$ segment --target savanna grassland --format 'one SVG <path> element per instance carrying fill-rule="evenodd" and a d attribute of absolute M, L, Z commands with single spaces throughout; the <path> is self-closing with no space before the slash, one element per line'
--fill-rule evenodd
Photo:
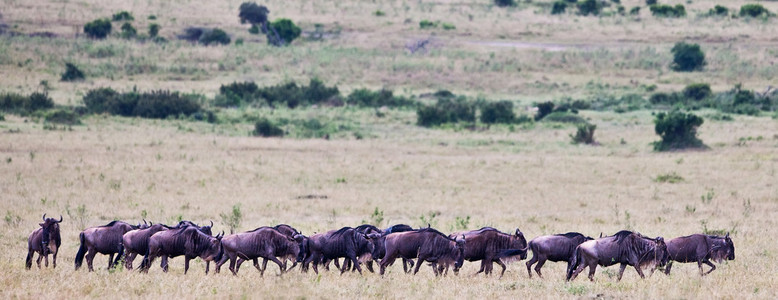
<path fill-rule="evenodd" d="M 208 123 L 187 118 L 147 119 L 95 114 L 83 116 L 79 125 L 52 128 L 37 117 L 4 113 L 0 128 L 0 214 L 6 214 L 0 228 L 0 294 L 4 298 L 437 298 L 778 298 L 778 245 L 775 241 L 778 210 L 778 126 L 774 112 L 726 117 L 711 109 L 693 111 L 706 120 L 697 133 L 709 149 L 654 153 L 654 111 L 648 108 L 625 112 L 582 110 L 578 114 L 597 127 L 598 146 L 572 145 L 573 124 L 540 121 L 513 125 L 417 127 L 415 110 L 311 106 L 294 109 L 261 107 L 217 108 L 218 122 Z M 58 106 L 83 106 L 82 97 L 91 89 L 108 86 L 121 91 L 163 89 L 202 94 L 205 107 L 222 85 L 237 81 L 253 81 L 262 87 L 292 80 L 305 83 L 314 76 L 345 93 L 358 88 L 387 89 L 408 97 L 444 89 L 463 96 L 515 101 L 519 115 L 537 102 L 630 94 L 649 96 L 649 90 L 679 91 L 689 83 L 706 82 L 718 93 L 739 85 L 760 92 L 776 82 L 778 53 L 776 18 L 707 17 L 706 13 L 718 3 L 734 11 L 750 1 L 661 1 L 686 5 L 686 18 L 654 18 L 643 1 L 622 0 L 624 7 L 643 6 L 638 15 L 605 14 L 601 16 L 550 15 L 550 1 L 520 1 L 516 7 L 500 8 L 488 0 L 439 1 L 275 0 L 258 2 L 270 8 L 270 18 L 290 18 L 305 31 L 290 47 L 270 47 L 262 35 L 251 35 L 237 17 L 240 1 L 0 0 L 0 92 L 46 91 Z M 280 277 L 272 264 L 264 279 L 247 264 L 236 278 L 228 273 L 204 275 L 204 263 L 197 261 L 185 276 L 181 258 L 172 259 L 170 274 L 154 266 L 148 274 L 106 269 L 107 259 L 98 255 L 95 273 L 72 270 L 80 230 L 116 220 L 174 223 L 183 218 L 200 223 L 214 220 L 216 231 L 230 231 L 226 221 L 237 205 L 241 213 L 238 231 L 280 223 L 290 224 L 307 234 L 368 222 L 383 227 L 398 223 L 435 227 L 446 232 L 492 226 L 511 233 L 518 226 L 527 237 L 574 231 L 595 237 L 625 229 L 668 238 L 703 232 L 732 234 L 737 256 L 706 277 L 700 277 L 695 264 L 676 264 L 670 277 L 657 273 L 642 281 L 630 267 L 621 282 L 615 282 L 616 267 L 598 268 L 595 281 L 564 282 L 564 264 L 548 262 L 543 269 L 546 279 L 528 278 L 523 262 L 510 263 L 505 278 L 474 276 L 478 265 L 466 262 L 461 275 L 436 278 L 427 265 L 415 276 L 403 274 L 398 263 L 383 278 L 375 274 L 300 273 L 298 268 Z M 64 216 L 58 268 L 24 270 L 28 234 L 37 227 L 42 214 Z M 145 31 L 153 14 L 167 43 L 142 42 L 114 37 L 103 40 L 87 39 L 82 30 L 84 23 L 122 11 L 132 12 L 138 31 Z M 321 139 L 298 134 L 279 139 L 248 136 L 256 118 L 264 116 L 280 119 L 318 119 L 349 130 Z M 672 72 L 670 48 L 678 41 L 697 42 L 706 53 L 707 66 L 699 72 Z M 230 45 L 205 47 L 176 39 L 189 26 L 220 27 L 233 37 Z M 85 81 L 59 82 L 66 61 L 76 63 L 86 74 Z M 420 20 L 454 24 L 455 29 L 419 29 Z M 425 38 L 430 40 L 425 52 L 410 53 L 405 47 Z M 306 38 L 317 26 L 325 32 L 320 40 Z M 778 12 L 778 2 L 759 2 L 772 12 Z"/>

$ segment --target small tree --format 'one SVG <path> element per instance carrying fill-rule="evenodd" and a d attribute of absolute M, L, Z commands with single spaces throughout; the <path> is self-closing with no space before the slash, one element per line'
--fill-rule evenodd
<path fill-rule="evenodd" d="M 703 124 L 703 119 L 693 114 L 687 114 L 677 110 L 668 113 L 663 112 L 656 115 L 655 124 L 655 132 L 661 137 L 661 141 L 657 141 L 653 143 L 655 151 L 665 151 L 689 148 L 706 148 L 703 142 L 697 138 L 697 128 Z"/>
<path fill-rule="evenodd" d="M 561 14 L 565 12 L 567 7 L 567 2 L 565 1 L 559 0 L 555 2 L 554 1 L 551 12 L 552 15 Z"/>
<path fill-rule="evenodd" d="M 596 128 L 595 124 L 584 123 L 577 125 L 577 131 L 575 135 L 570 134 L 571 140 L 572 138 L 572 143 L 577 144 L 583 143 L 589 145 L 598 143 L 594 139 L 594 132 Z"/>
<path fill-rule="evenodd" d="M 290 44 L 293 40 L 299 37 L 301 33 L 301 29 L 290 20 L 281 18 L 269 24 L 267 34 L 269 43 L 276 46 L 282 46 Z"/>
<path fill-rule="evenodd" d="M 701 100 L 706 98 L 712 95 L 712 91 L 709 84 L 703 83 L 692 84 L 688 85 L 684 88 L 683 93 L 686 98 L 697 100 Z"/>
<path fill-rule="evenodd" d="M 98 39 L 103 39 L 107 37 L 110 33 L 112 28 L 111 22 L 107 19 L 98 19 L 88 23 L 84 27 L 84 32 L 88 37 Z"/>
<path fill-rule="evenodd" d="M 230 44 L 231 40 L 228 34 L 222 30 L 218 28 L 213 29 L 205 32 L 199 37 L 199 43 L 206 45 L 214 44 L 215 43 L 225 45 Z"/>
<path fill-rule="evenodd" d="M 248 23 L 252 25 L 259 25 L 263 27 L 267 25 L 268 19 L 269 10 L 265 6 L 261 6 L 253 2 L 245 2 L 240 5 L 239 10 L 239 17 L 242 24 Z"/>
<path fill-rule="evenodd" d="M 65 66 L 66 66 L 66 70 L 61 76 L 61 81 L 73 81 L 84 80 L 85 77 L 83 72 L 74 65 L 75 64 L 70 63 L 66 63 Z"/>
<path fill-rule="evenodd" d="M 121 27 L 121 37 L 126 39 L 130 39 L 136 37 L 137 35 L 137 31 L 129 22 L 125 22 Z"/>
<path fill-rule="evenodd" d="M 554 106 L 555 106 L 553 102 L 548 101 L 548 102 L 541 103 L 537 104 L 538 110 L 535 116 L 535 121 L 539 121 L 552 112 L 553 112 Z"/>
<path fill-rule="evenodd" d="M 671 51 L 674 56 L 673 62 L 671 65 L 671 70 L 678 71 L 688 72 L 702 69 L 706 64 L 705 55 L 698 44 L 688 44 L 684 42 L 680 42 L 675 44 Z"/>
<path fill-rule="evenodd" d="M 255 123 L 255 129 L 253 133 L 251 133 L 255 136 L 268 137 L 280 137 L 284 135 L 284 131 L 282 129 L 266 118 L 262 118 Z"/>
<path fill-rule="evenodd" d="M 149 32 L 149 37 L 154 38 L 158 36 L 161 27 L 159 24 L 155 23 L 151 23 L 150 25 L 149 23 L 149 27 L 148 34 Z"/>
<path fill-rule="evenodd" d="M 742 6 L 738 14 L 742 17 L 758 17 L 763 15 L 768 16 L 770 15 L 770 12 L 760 4 L 746 4 Z"/>
<path fill-rule="evenodd" d="M 494 0 L 495 5 L 502 7 L 514 6 L 516 5 L 515 0 Z"/>
<path fill-rule="evenodd" d="M 590 14 L 593 15 L 599 15 L 602 9 L 602 3 L 596 0 L 584 0 L 578 3 L 579 14 L 586 16 Z"/>

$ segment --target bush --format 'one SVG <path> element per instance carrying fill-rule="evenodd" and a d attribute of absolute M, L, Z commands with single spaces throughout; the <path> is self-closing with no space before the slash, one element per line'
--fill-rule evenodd
<path fill-rule="evenodd" d="M 366 89 L 356 89 L 346 99 L 346 104 L 364 107 L 371 107 L 375 108 L 382 107 L 399 107 L 412 106 L 416 104 L 415 102 L 404 97 L 394 96 L 392 91 L 384 89 L 377 91 L 373 91 Z"/>
<path fill-rule="evenodd" d="M 556 111 L 549 114 L 541 120 L 549 122 L 568 123 L 587 123 L 587 121 L 582 117 L 576 114 L 567 112 L 560 111 Z"/>
<path fill-rule="evenodd" d="M 183 95 L 177 92 L 172 92 L 164 90 L 140 93 L 136 92 L 124 93 L 119 93 L 109 88 L 101 88 L 94 90 L 89 90 L 83 99 L 88 111 L 95 113 L 107 113 L 124 116 L 134 116 L 146 118 L 166 118 L 171 116 L 186 115 L 191 115 L 202 110 L 196 96 L 192 95 Z"/>
<path fill-rule="evenodd" d="M 702 69 L 706 64 L 705 55 L 698 44 L 688 44 L 684 42 L 680 42 L 675 44 L 671 51 L 674 56 L 674 59 L 671 65 L 671 69 L 675 71 L 681 71 L 688 72 Z"/>
<path fill-rule="evenodd" d="M 499 123 L 513 123 L 516 117 L 515 113 L 513 109 L 513 102 L 509 101 L 500 101 L 496 102 L 488 102 L 482 106 L 481 111 L 480 119 L 482 123 L 490 124 Z"/>
<path fill-rule="evenodd" d="M 495 5 L 499 6 L 500 7 L 514 6 L 516 5 L 515 0 L 494 0 Z"/>
<path fill-rule="evenodd" d="M 240 5 L 239 10 L 239 16 L 241 24 L 245 24 L 247 22 L 253 25 L 260 24 L 267 24 L 269 11 L 265 6 L 258 5 L 254 2 L 245 2 Z"/>
<path fill-rule="evenodd" d="M 205 28 L 195 27 L 187 27 L 181 35 L 178 35 L 178 38 L 184 40 L 194 43 L 194 42 L 198 42 L 200 38 L 206 30 Z"/>
<path fill-rule="evenodd" d="M 250 102 L 255 100 L 259 97 L 257 93 L 259 89 L 257 85 L 253 82 L 234 82 L 228 85 L 222 85 L 219 90 L 222 100 L 228 100 L 219 103 L 215 103 L 216 106 L 228 107 L 231 106 L 238 106 L 244 102 Z"/>
<path fill-rule="evenodd" d="M 701 83 L 697 83 L 695 84 L 691 84 L 686 86 L 683 91 L 683 95 L 687 98 L 695 100 L 702 100 L 712 95 L 712 91 L 709 84 Z"/>
<path fill-rule="evenodd" d="M 84 80 L 85 78 L 84 73 L 73 64 L 71 63 L 67 63 L 65 64 L 66 68 L 65 72 L 61 75 L 61 81 L 73 81 Z"/>
<path fill-rule="evenodd" d="M 596 141 L 594 139 L 594 132 L 597 126 L 593 124 L 584 123 L 577 126 L 577 130 L 575 135 L 570 135 L 573 144 L 580 144 L 582 143 L 590 145 L 592 144 L 596 144 Z"/>
<path fill-rule="evenodd" d="M 57 109 L 47 113 L 45 117 L 46 122 L 69 125 L 75 125 L 80 124 L 79 115 L 71 110 Z"/>
<path fill-rule="evenodd" d="M 546 102 L 537 104 L 538 110 L 535 116 L 535 121 L 538 121 L 542 119 L 553 111 L 554 107 L 554 103 L 549 101 L 550 102 Z"/>
<path fill-rule="evenodd" d="M 299 37 L 301 33 L 301 29 L 297 26 L 289 19 L 279 19 L 269 24 L 268 39 L 269 43 L 277 46 L 281 46 L 290 44 L 294 40 Z"/>
<path fill-rule="evenodd" d="M 12 113 L 16 113 L 24 115 L 40 110 L 48 109 L 54 106 L 53 100 L 49 98 L 47 94 L 38 92 L 35 92 L 28 96 L 12 93 L 8 93 L 0 95 L 0 110 Z"/>
<path fill-rule="evenodd" d="M 230 44 L 231 40 L 228 34 L 222 30 L 218 28 L 213 28 L 212 30 L 206 31 L 202 33 L 198 40 L 199 43 L 207 46 L 214 43 L 219 44 L 225 45 Z"/>
<path fill-rule="evenodd" d="M 438 23 L 427 20 L 423 20 L 419 22 L 419 25 L 420 29 L 429 29 L 437 27 Z"/>
<path fill-rule="evenodd" d="M 150 25 L 149 23 L 149 27 L 148 31 L 149 37 L 153 38 L 157 37 L 161 27 L 160 25 L 155 23 L 151 23 Z"/>
<path fill-rule="evenodd" d="M 552 15 L 561 14 L 565 13 L 567 6 L 567 2 L 565 1 L 561 1 L 561 0 L 553 3 L 551 13 Z"/>
<path fill-rule="evenodd" d="M 327 101 L 334 100 L 340 96 L 339 90 L 336 86 L 332 87 L 326 87 L 320 80 L 313 78 L 310 82 L 308 86 L 298 86 L 295 82 L 290 82 L 274 86 L 266 87 L 259 89 L 257 93 L 260 97 L 266 100 L 269 105 L 274 106 L 278 103 L 285 103 L 290 108 L 294 108 L 301 105 L 319 104 Z"/>
<path fill-rule="evenodd" d="M 649 6 L 654 5 L 655 5 L 659 2 L 656 0 L 646 0 L 645 2 L 647 3 L 645 4 Z"/>
<path fill-rule="evenodd" d="M 596 0 L 582 0 L 584 1 L 578 2 L 578 9 L 580 14 L 586 16 L 590 14 L 593 15 L 599 15 L 602 9 L 602 3 Z"/>
<path fill-rule="evenodd" d="M 654 105 L 674 105 L 678 103 L 684 103 L 686 99 L 681 94 L 677 93 L 669 93 L 659 92 L 652 94 L 649 98 L 649 102 Z"/>
<path fill-rule="evenodd" d="M 115 21 L 133 21 L 134 19 L 133 15 L 130 13 L 126 11 L 122 11 L 118 13 L 117 13 L 112 16 L 112 20 Z"/>
<path fill-rule="evenodd" d="M 464 98 L 460 97 L 455 99 L 449 98 L 439 98 L 435 106 L 422 106 L 417 111 L 417 125 L 427 127 L 437 126 L 446 123 L 469 122 L 475 122 L 475 105 Z"/>
<path fill-rule="evenodd" d="M 109 110 L 109 108 L 114 107 L 118 97 L 119 93 L 110 88 L 99 88 L 97 89 L 89 90 L 85 96 L 83 97 L 83 101 L 88 111 L 95 113 L 102 113 L 106 112 L 114 114 L 120 114 L 117 112 Z"/>
<path fill-rule="evenodd" d="M 688 114 L 675 110 L 669 113 L 662 112 L 656 115 L 655 121 L 655 131 L 661 138 L 661 140 L 653 143 L 655 151 L 665 151 L 689 148 L 704 148 L 705 146 L 702 141 L 697 138 L 697 128 L 703 124 L 703 119 L 693 114 Z"/>
<path fill-rule="evenodd" d="M 629 14 L 632 15 L 639 15 L 641 7 L 637 6 L 630 9 Z"/>
<path fill-rule="evenodd" d="M 448 23 L 442 23 L 441 25 L 443 30 L 455 30 L 456 28 L 456 26 L 452 24 Z"/>
<path fill-rule="evenodd" d="M 255 123 L 255 130 L 251 133 L 255 136 L 268 137 L 279 137 L 284 135 L 284 131 L 279 127 L 275 124 L 269 120 L 265 118 L 261 118 L 260 120 Z"/>
<path fill-rule="evenodd" d="M 769 11 L 760 4 L 746 4 L 741 6 L 739 14 L 742 17 L 752 17 L 769 16 Z"/>
<path fill-rule="evenodd" d="M 685 8 L 682 4 L 678 4 L 674 6 L 660 4 L 656 4 L 649 7 L 652 14 L 657 17 L 673 17 L 677 18 L 686 16 L 686 12 Z"/>
<path fill-rule="evenodd" d="M 84 27 L 84 32 L 88 37 L 98 39 L 103 39 L 107 37 L 111 32 L 112 27 L 111 22 L 107 19 L 98 19 L 88 23 Z"/>
<path fill-rule="evenodd" d="M 726 7 L 720 5 L 716 5 L 714 8 L 710 9 L 709 14 L 710 15 L 724 16 L 728 16 L 729 14 L 729 9 Z"/>
<path fill-rule="evenodd" d="M 122 32 L 120 34 L 122 38 L 127 39 L 135 38 L 137 35 L 137 31 L 130 23 L 126 22 L 120 28 Z"/>

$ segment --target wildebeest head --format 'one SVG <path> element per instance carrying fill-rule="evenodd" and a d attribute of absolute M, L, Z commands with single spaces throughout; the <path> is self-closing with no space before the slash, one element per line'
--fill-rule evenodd
<path fill-rule="evenodd" d="M 670 257 L 664 238 L 660 236 L 655 239 L 656 245 L 655 247 L 656 257 L 659 257 L 658 266 L 665 266 L 669 261 Z"/>
<path fill-rule="evenodd" d="M 307 245 L 307 237 L 300 233 L 299 233 L 295 235 L 291 238 L 296 242 L 297 242 L 299 251 L 298 252 L 296 259 L 297 262 L 303 262 L 305 258 L 306 249 Z"/>
<path fill-rule="evenodd" d="M 464 234 L 455 239 L 456 245 L 456 254 L 457 252 L 455 259 L 454 271 L 456 272 L 463 266 L 465 255 L 464 256 L 465 246 L 465 236 Z"/>
<path fill-rule="evenodd" d="M 518 240 L 520 249 L 521 248 L 526 250 L 521 254 L 521 258 L 522 260 L 527 258 L 527 251 L 526 251 L 528 244 L 526 239 L 522 232 L 521 232 L 519 228 L 516 228 L 514 235 L 514 238 Z"/>
<path fill-rule="evenodd" d="M 223 248 L 221 244 L 221 240 L 223 236 L 223 232 L 214 237 L 206 234 L 198 229 L 199 230 L 189 230 L 187 233 L 187 238 L 185 246 L 189 255 L 196 255 L 206 261 L 220 260 L 223 253 Z"/>
<path fill-rule="evenodd" d="M 52 231 L 58 230 L 58 223 L 62 222 L 63 219 L 61 215 L 59 220 L 52 218 L 46 218 L 46 214 L 42 215 L 43 223 L 39 223 L 42 229 L 41 234 L 41 241 L 42 251 L 43 255 L 48 255 L 50 251 L 49 245 L 51 240 L 51 236 L 54 232 Z"/>
<path fill-rule="evenodd" d="M 719 236 L 715 237 L 712 236 L 713 240 L 713 244 L 711 250 L 711 259 L 719 263 L 724 260 L 735 260 L 735 252 L 734 245 L 728 233 L 724 238 Z"/>

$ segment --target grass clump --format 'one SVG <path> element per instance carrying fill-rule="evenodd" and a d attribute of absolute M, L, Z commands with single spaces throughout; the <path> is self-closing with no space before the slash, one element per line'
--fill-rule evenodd
<path fill-rule="evenodd" d="M 199 43 L 206 46 L 214 44 L 228 45 L 232 41 L 228 34 L 224 31 L 218 28 L 213 28 L 213 29 L 206 31 L 202 33 L 198 40 Z"/>
<path fill-rule="evenodd" d="M 262 118 L 255 123 L 255 128 L 251 135 L 265 137 L 280 137 L 284 135 L 284 131 L 277 125 L 271 121 L 266 118 Z"/>
<path fill-rule="evenodd" d="M 595 145 L 598 143 L 594 139 L 594 133 L 596 128 L 595 124 L 584 123 L 577 125 L 577 130 L 574 136 L 573 134 L 570 135 L 573 144 L 580 144 Z"/>
<path fill-rule="evenodd" d="M 655 132 L 660 136 L 661 140 L 653 143 L 655 151 L 667 151 L 684 149 L 689 148 L 706 148 L 703 142 L 697 138 L 697 128 L 703 124 L 703 119 L 693 114 L 687 114 L 677 110 L 667 113 L 663 112 L 656 115 L 655 121 Z"/>
<path fill-rule="evenodd" d="M 658 175 L 654 180 L 655 182 L 662 183 L 679 183 L 684 181 L 684 178 L 676 173 L 677 172 L 670 172 L 672 173 L 662 174 Z"/>
<path fill-rule="evenodd" d="M 725 17 L 729 15 L 729 9 L 726 7 L 720 5 L 716 5 L 715 7 L 710 9 L 708 14 L 711 16 L 723 16 Z"/>
<path fill-rule="evenodd" d="M 61 124 L 68 125 L 76 125 L 81 124 L 80 119 L 78 114 L 72 110 L 64 109 L 56 109 L 51 111 L 50 111 L 45 114 L 45 121 L 51 123 Z"/>
<path fill-rule="evenodd" d="M 131 39 L 136 37 L 137 35 L 137 29 L 130 24 L 129 22 L 126 22 L 120 27 L 121 31 L 120 36 L 125 39 Z"/>

